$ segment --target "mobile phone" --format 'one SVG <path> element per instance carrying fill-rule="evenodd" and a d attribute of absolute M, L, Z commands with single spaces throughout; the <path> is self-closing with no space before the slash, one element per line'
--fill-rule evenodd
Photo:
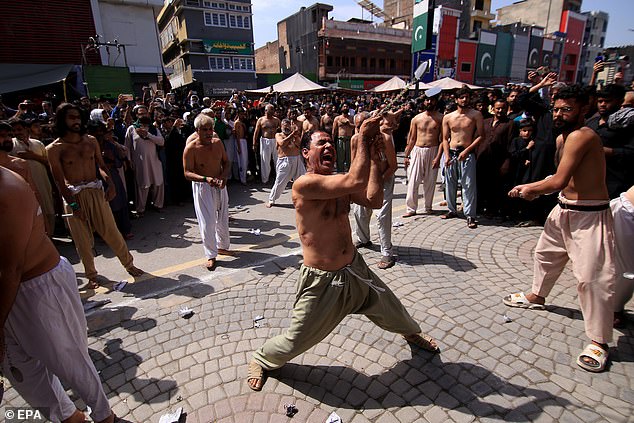
<path fill-rule="evenodd" d="M 122 94 L 122 97 L 124 101 L 132 101 L 134 100 L 134 96 L 131 94 Z"/>

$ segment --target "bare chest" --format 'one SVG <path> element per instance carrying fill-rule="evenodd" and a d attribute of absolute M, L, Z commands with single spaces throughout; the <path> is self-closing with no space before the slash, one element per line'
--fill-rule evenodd
<path fill-rule="evenodd" d="M 94 162 L 95 160 L 95 148 L 89 143 L 85 143 L 81 143 L 76 145 L 70 144 L 66 144 L 61 147 L 60 157 L 63 167 L 70 167 L 79 163 Z"/>

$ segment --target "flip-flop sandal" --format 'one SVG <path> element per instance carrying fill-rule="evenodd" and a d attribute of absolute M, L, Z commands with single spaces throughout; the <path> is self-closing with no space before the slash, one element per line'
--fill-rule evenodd
<path fill-rule="evenodd" d="M 605 369 L 608 357 L 608 352 L 601 347 L 592 343 L 587 345 L 577 358 L 577 364 L 585 370 L 596 373 L 601 372 Z M 589 362 L 583 359 L 588 358 L 594 362 Z"/>
<path fill-rule="evenodd" d="M 546 305 L 535 303 L 528 301 L 528 300 L 523 292 L 512 294 L 503 298 L 503 303 L 508 306 L 511 307 L 538 310 L 544 310 Z"/>
<path fill-rule="evenodd" d="M 394 257 L 391 257 L 383 256 L 380 261 L 378 265 L 378 268 L 383 270 L 388 269 L 394 266 L 395 265 L 395 261 Z"/>
<path fill-rule="evenodd" d="M 265 374 L 265 370 L 256 362 L 252 360 L 249 362 L 248 367 L 247 384 L 249 388 L 255 391 L 261 391 L 264 384 L 266 375 Z M 248 382 L 251 380 L 255 380 L 260 382 L 259 387 L 255 387 Z"/>
<path fill-rule="evenodd" d="M 452 219 L 457 217 L 457 214 L 453 212 L 449 212 L 440 216 L 441 219 Z"/>
<path fill-rule="evenodd" d="M 440 348 L 438 346 L 434 347 L 431 342 L 435 340 L 432 337 L 426 334 L 416 334 L 407 336 L 403 335 L 403 337 L 407 342 L 415 345 L 422 349 L 427 351 L 436 353 L 440 352 Z"/>
<path fill-rule="evenodd" d="M 416 216 L 418 214 L 415 212 L 409 212 L 407 213 L 403 215 L 402 214 L 402 218 L 407 218 Z"/>

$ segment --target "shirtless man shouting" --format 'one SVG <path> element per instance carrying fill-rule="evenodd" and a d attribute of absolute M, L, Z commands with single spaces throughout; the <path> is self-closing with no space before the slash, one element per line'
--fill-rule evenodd
<path fill-rule="evenodd" d="M 129 274 L 135 277 L 145 273 L 133 265 L 133 258 L 129 251 L 124 239 L 117 227 L 108 201 L 112 200 L 116 194 L 108 169 L 103 160 L 98 142 L 94 137 L 84 134 L 80 108 L 71 104 L 65 103 L 58 107 L 56 114 L 56 129 L 60 137 L 47 147 L 48 157 L 54 180 L 65 202 L 65 211 L 69 215 L 68 224 L 71 235 L 85 270 L 85 275 L 91 289 L 98 287 L 97 272 L 94 263 L 93 249 L 94 245 L 93 231 L 97 232 L 113 251 Z M 97 179 L 97 166 L 107 186 L 105 194 L 101 180 Z"/>
<path fill-rule="evenodd" d="M 204 250 L 207 260 L 206 266 L 209 271 L 215 270 L 217 257 L 219 249 L 225 252 L 229 249 L 230 241 L 228 223 L 228 196 L 226 188 L 226 182 L 231 169 L 222 141 L 214 132 L 214 119 L 201 113 L 196 117 L 194 124 L 198 137 L 186 146 L 183 155 L 184 176 L 187 180 L 192 181 L 192 186 L 195 211 L 199 225 Z"/>
<path fill-rule="evenodd" d="M 274 116 L 274 106 L 268 103 L 265 108 L 265 116 L 260 117 L 257 121 L 254 132 L 253 145 L 253 150 L 257 153 L 258 144 L 261 158 L 260 165 L 261 182 L 265 184 L 268 183 L 271 169 L 271 161 L 277 162 L 276 146 L 275 135 L 280 128 L 281 124 L 280 120 Z"/>
<path fill-rule="evenodd" d="M 307 163 L 307 173 L 296 181 L 293 187 L 293 200 L 296 211 L 296 221 L 304 256 L 298 284 L 298 292 L 290 328 L 283 334 L 270 339 L 253 354 L 253 360 L 249 363 L 247 383 L 252 390 L 261 390 L 266 371 L 276 369 L 322 340 L 349 314 L 364 314 L 383 329 L 402 334 L 406 340 L 430 351 L 439 351 L 436 343 L 429 337 L 420 335 L 420 328 L 393 293 L 367 266 L 353 244 L 348 214 L 351 202 L 374 208 L 379 207 L 382 201 L 382 180 L 379 168 L 381 143 L 374 143 L 379 133 L 380 116 L 366 120 L 360 130 L 360 140 L 356 158 L 348 173 L 333 175 L 336 154 L 331 137 L 323 132 L 315 132 L 302 138 L 302 155 Z"/>
<path fill-rule="evenodd" d="M 446 219 L 457 217 L 457 208 L 456 203 L 458 180 L 460 179 L 462 188 L 463 210 L 466 217 L 468 227 L 472 229 L 477 228 L 476 217 L 476 158 L 475 153 L 484 132 L 483 118 L 481 113 L 469 107 L 471 91 L 465 87 L 456 91 L 457 110 L 444 116 L 442 121 L 443 143 L 443 148 L 445 156 L 446 177 L 446 196 L 449 212 L 440 217 Z"/>
<path fill-rule="evenodd" d="M 352 135 L 354 134 L 355 126 L 349 114 L 349 107 L 347 103 L 344 103 L 341 107 L 340 115 L 335 118 L 333 122 L 333 135 L 336 141 L 337 165 L 337 172 L 344 172 L 349 169 L 351 161 L 351 149 L 350 144 Z"/>
<path fill-rule="evenodd" d="M 302 158 L 299 153 L 300 144 L 301 140 L 299 128 L 293 126 L 289 119 L 282 120 L 282 132 L 276 134 L 277 152 L 276 179 L 269 196 L 269 200 L 266 205 L 267 208 L 272 207 L 280 196 L 288 183 L 291 179 L 295 180 L 305 173 L 305 169 Z"/>
<path fill-rule="evenodd" d="M 435 185 L 442 152 L 440 147 L 442 131 L 442 114 L 437 111 L 437 102 L 440 90 L 430 89 L 426 91 L 423 103 L 425 111 L 417 115 L 412 119 L 405 154 L 405 159 L 404 163 L 408 178 L 406 202 L 407 210 L 403 217 L 405 218 L 415 216 L 417 212 L 419 187 L 422 181 L 425 204 L 425 214 L 431 214 Z"/>
<path fill-rule="evenodd" d="M 544 309 L 545 300 L 569 259 L 572 264 L 572 271 L 578 281 L 577 290 L 586 332 L 591 341 L 578 357 L 577 364 L 584 369 L 593 372 L 599 372 L 605 370 L 608 354 L 608 344 L 612 339 L 614 283 L 615 279 L 613 219 L 610 208 L 608 191 L 605 180 L 606 162 L 601 140 L 595 132 L 587 127 L 582 127 L 587 109 L 587 95 L 577 86 L 563 87 L 554 97 L 553 123 L 562 133 L 558 138 L 557 169 L 553 176 L 533 183 L 516 186 L 509 192 L 509 196 L 531 201 L 541 195 L 559 191 L 558 202 L 549 215 L 535 250 L 533 284 L 529 294 L 518 293 L 507 296 L 503 301 L 507 306 L 531 309 Z"/>

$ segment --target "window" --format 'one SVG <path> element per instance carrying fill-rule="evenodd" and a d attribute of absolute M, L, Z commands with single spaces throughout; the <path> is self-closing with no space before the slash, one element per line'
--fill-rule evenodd
<path fill-rule="evenodd" d="M 238 57 L 216 56 L 209 56 L 209 66 L 211 70 L 232 71 L 254 71 L 254 63 L 253 58 L 249 57 Z"/>
<path fill-rule="evenodd" d="M 477 20 L 474 20 L 473 27 L 473 31 L 471 32 L 478 32 L 478 30 L 480 30 L 482 26 L 482 22 Z"/>
<path fill-rule="evenodd" d="M 381 70 L 385 70 L 386 66 L 386 60 L 382 58 L 380 59 L 379 60 L 379 69 Z"/>
<path fill-rule="evenodd" d="M 363 57 L 361 59 L 361 67 L 363 68 L 367 68 L 367 58 Z"/>
<path fill-rule="evenodd" d="M 234 28 L 239 28 L 250 29 L 250 18 L 246 16 L 230 14 L 228 15 L 229 19 L 229 27 Z"/>
<path fill-rule="evenodd" d="M 471 68 L 472 64 L 469 62 L 464 62 L 462 63 L 461 64 L 461 72 L 471 73 Z"/>
<path fill-rule="evenodd" d="M 602 32 L 606 32 L 607 30 L 608 22 L 606 21 L 603 22 Z"/>
<path fill-rule="evenodd" d="M 603 47 L 604 47 L 604 42 L 605 38 L 603 37 L 601 37 L 600 42 L 600 46 Z"/>
<path fill-rule="evenodd" d="M 564 63 L 565 65 L 576 66 L 576 55 L 572 54 L 569 54 L 565 56 Z"/>
<path fill-rule="evenodd" d="M 191 6 L 200 6 L 199 0 L 186 0 L 186 5 Z"/>
<path fill-rule="evenodd" d="M 207 0 L 203 0 L 203 7 L 207 8 L 218 9 L 226 9 L 226 3 L 214 2 Z"/>
<path fill-rule="evenodd" d="M 327 56 L 327 66 L 333 66 L 333 57 L 331 56 Z"/>
<path fill-rule="evenodd" d="M 475 10 L 483 11 L 484 9 L 484 0 L 475 0 Z"/>
<path fill-rule="evenodd" d="M 316 23 L 317 21 L 317 10 L 315 9 L 313 9 L 311 14 L 312 19 L 312 23 Z"/>
<path fill-rule="evenodd" d="M 391 70 L 395 70 L 396 66 L 396 62 L 395 59 L 390 59 L 389 65 L 390 69 Z"/>
<path fill-rule="evenodd" d="M 355 57 L 351 57 L 350 60 L 350 67 L 352 68 L 356 68 L 356 59 Z"/>
<path fill-rule="evenodd" d="M 335 65 L 336 67 L 340 67 L 341 65 L 341 59 L 338 55 L 336 58 L 335 56 Z"/>
<path fill-rule="evenodd" d="M 370 64 L 369 66 L 373 71 L 376 67 L 376 60 L 375 58 L 371 58 L 370 60 Z"/>
<path fill-rule="evenodd" d="M 208 12 L 204 12 L 204 21 L 206 26 L 212 26 L 227 27 L 227 15 L 223 13 Z"/>

